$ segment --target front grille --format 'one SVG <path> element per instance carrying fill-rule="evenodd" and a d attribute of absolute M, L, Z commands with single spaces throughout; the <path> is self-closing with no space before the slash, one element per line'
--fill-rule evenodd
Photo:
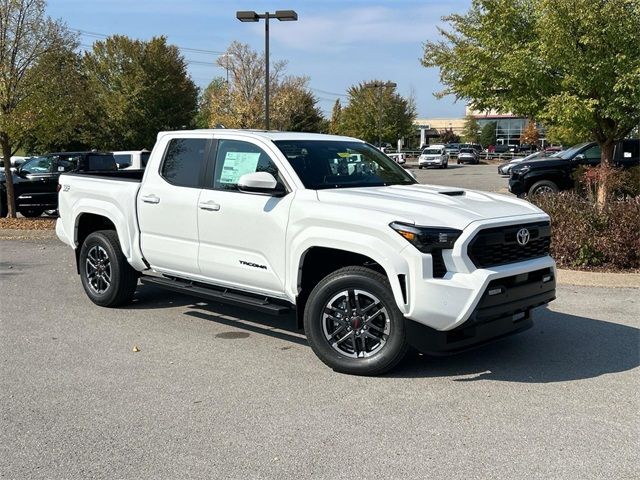
<path fill-rule="evenodd" d="M 549 255 L 550 237 L 550 226 L 548 222 L 533 223 L 512 225 L 480 230 L 468 246 L 468 255 L 476 267 L 483 268 L 509 264 Z M 523 246 L 518 243 L 516 237 L 518 231 L 523 228 L 528 228 L 530 235 L 530 241 Z"/>

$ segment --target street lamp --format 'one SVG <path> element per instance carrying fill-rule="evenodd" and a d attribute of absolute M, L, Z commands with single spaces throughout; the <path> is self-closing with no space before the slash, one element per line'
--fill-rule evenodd
<path fill-rule="evenodd" d="M 386 88 L 393 88 L 397 87 L 397 84 L 393 82 L 388 82 L 384 83 L 380 82 L 373 82 L 366 85 L 365 84 L 365 88 L 378 88 L 379 90 L 378 118 L 378 147 L 382 147 L 382 140 L 381 142 L 382 134 L 382 111 L 383 89 Z"/>
<path fill-rule="evenodd" d="M 265 19 L 265 129 L 269 131 L 269 85 L 270 81 L 269 72 L 269 18 L 275 18 L 281 21 L 298 21 L 298 14 L 293 10 L 278 10 L 274 13 L 266 12 L 263 14 L 259 14 L 254 11 L 236 11 L 236 18 L 242 22 L 257 22 L 261 19 Z"/>

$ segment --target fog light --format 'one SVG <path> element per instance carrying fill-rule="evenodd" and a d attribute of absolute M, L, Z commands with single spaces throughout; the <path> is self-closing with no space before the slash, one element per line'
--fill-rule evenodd
<path fill-rule="evenodd" d="M 491 296 L 497 295 L 502 293 L 502 288 L 499 288 L 495 289 L 489 290 L 488 295 Z"/>

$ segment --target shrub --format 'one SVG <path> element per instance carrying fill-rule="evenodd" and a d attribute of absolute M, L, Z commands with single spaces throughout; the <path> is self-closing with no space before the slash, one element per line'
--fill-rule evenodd
<path fill-rule="evenodd" d="M 555 195 L 540 195 L 531 200 L 551 217 L 552 228 L 551 253 L 560 267 L 571 268 L 621 270 L 640 270 L 640 196 L 608 201 L 605 205 L 599 208 L 594 201 L 587 199 L 572 192 L 565 192 Z"/>

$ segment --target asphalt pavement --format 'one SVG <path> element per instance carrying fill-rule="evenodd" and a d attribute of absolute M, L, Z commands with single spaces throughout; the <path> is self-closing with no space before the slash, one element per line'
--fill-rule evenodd
<path fill-rule="evenodd" d="M 9 479 L 164 478 L 278 479 L 283 478 L 420 478 L 474 479 L 505 478 L 631 479 L 639 477 L 639 289 L 560 286 L 557 301 L 538 312 L 533 330 L 458 356 L 436 358 L 411 354 L 392 374 L 378 378 L 353 377 L 332 372 L 315 357 L 291 316 L 276 318 L 210 303 L 148 287 L 139 287 L 134 303 L 125 309 L 97 308 L 86 298 L 75 270 L 72 251 L 54 239 L 0 241 L 0 477 Z"/>
<path fill-rule="evenodd" d="M 447 169 L 432 168 L 424 169 L 418 169 L 417 165 L 409 163 L 407 167 L 414 173 L 420 183 L 450 186 L 460 188 L 465 188 L 510 194 L 508 192 L 508 178 L 498 175 L 497 170 L 497 165 L 471 165 L 467 164 L 459 165 L 450 162 Z"/>

